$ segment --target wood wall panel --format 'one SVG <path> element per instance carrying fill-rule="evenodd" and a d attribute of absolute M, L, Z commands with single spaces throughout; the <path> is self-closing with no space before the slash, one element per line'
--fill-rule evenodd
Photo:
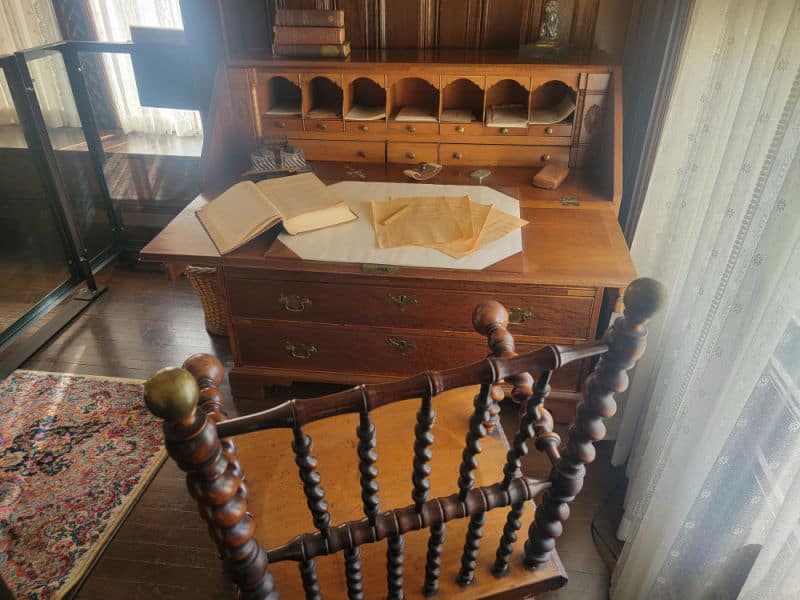
<path fill-rule="evenodd" d="M 435 48 L 517 48 L 520 44 L 536 42 L 545 0 L 328 0 L 331 7 L 345 11 L 346 36 L 354 49 Z M 238 21 L 233 28 L 227 26 L 229 51 L 268 48 L 271 44 L 275 8 L 299 9 L 315 7 L 315 0 L 219 0 L 229 21 Z M 560 0 L 560 35 L 562 43 L 584 51 L 592 48 L 601 0 Z M 620 14 L 611 19 L 603 18 L 603 37 L 615 37 L 617 28 L 623 38 L 630 15 Z M 629 5 L 630 0 L 602 0 L 617 7 Z M 260 31 L 270 39 L 258 41 Z"/>

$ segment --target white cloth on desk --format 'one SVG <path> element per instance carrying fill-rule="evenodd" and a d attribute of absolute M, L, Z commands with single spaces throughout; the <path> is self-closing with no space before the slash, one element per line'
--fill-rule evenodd
<path fill-rule="evenodd" d="M 519 202 L 515 199 L 485 186 L 439 185 L 433 184 L 373 182 L 355 182 L 345 181 L 330 186 L 350 207 L 359 219 L 348 223 L 292 236 L 285 233 L 279 234 L 279 240 L 303 259 L 338 262 L 381 264 L 401 266 L 480 270 L 522 251 L 521 229 L 516 230 L 493 243 L 461 259 L 454 259 L 437 250 L 423 247 L 378 248 L 371 222 L 370 204 L 372 200 L 386 200 L 390 197 L 451 196 L 469 195 L 473 201 L 493 205 L 498 209 L 515 216 L 520 217 Z"/>

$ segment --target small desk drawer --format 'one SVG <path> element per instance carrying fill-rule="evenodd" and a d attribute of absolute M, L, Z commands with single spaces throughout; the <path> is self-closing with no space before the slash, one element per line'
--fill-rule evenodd
<path fill-rule="evenodd" d="M 528 135 L 533 136 L 547 138 L 558 138 L 562 137 L 571 138 L 573 127 L 572 123 L 562 124 L 542 125 L 528 125 Z M 561 142 L 552 142 L 556 144 Z"/>
<path fill-rule="evenodd" d="M 591 339 L 590 326 L 594 300 L 593 296 L 555 296 L 536 294 L 516 294 L 403 287 L 348 285 L 277 280 L 228 279 L 227 283 L 231 314 L 239 317 L 310 322 L 394 327 L 418 329 L 472 332 L 471 315 L 475 307 L 484 300 L 495 299 L 506 307 L 511 317 L 510 331 L 516 335 L 566 339 Z"/>
<path fill-rule="evenodd" d="M 483 134 L 484 126 L 481 122 L 474 122 L 472 123 L 440 123 L 439 128 L 440 135 L 455 136 L 455 137 L 468 135 L 475 136 Z"/>
<path fill-rule="evenodd" d="M 406 134 L 411 136 L 423 134 L 430 135 L 434 135 L 438 134 L 439 128 L 438 122 L 411 122 L 390 120 L 388 124 L 388 128 L 390 132 L 401 133 Z"/>
<path fill-rule="evenodd" d="M 307 140 L 291 138 L 291 142 L 303 149 L 306 160 L 363 162 L 380 163 L 385 162 L 385 146 L 384 142 L 362 141 Z"/>
<path fill-rule="evenodd" d="M 328 325 L 262 321 L 256 322 L 243 319 L 234 319 L 234 328 L 242 363 L 248 366 L 261 366 L 277 369 L 330 372 L 363 373 L 373 375 L 408 376 L 430 369 L 440 370 L 464 365 L 484 359 L 488 352 L 487 340 L 478 334 L 419 334 L 385 328 L 347 327 Z M 551 382 L 554 388 L 572 391 L 578 388 L 581 370 L 580 361 L 557 370 Z M 516 343 L 516 351 L 521 353 L 532 351 L 541 344 Z"/>
<path fill-rule="evenodd" d="M 342 121 L 333 119 L 305 119 L 305 130 L 311 132 L 344 132 L 344 124 Z"/>
<path fill-rule="evenodd" d="M 345 121 L 345 131 L 349 134 L 357 134 L 358 136 L 371 137 L 377 136 L 384 140 L 387 129 L 387 125 L 385 120 L 378 120 L 374 121 Z"/>
<path fill-rule="evenodd" d="M 274 135 L 280 131 L 303 131 L 303 120 L 300 118 L 292 118 L 272 117 L 266 116 L 262 118 L 262 122 L 264 135 Z"/>
<path fill-rule="evenodd" d="M 483 126 L 482 135 L 489 136 L 507 137 L 518 136 L 523 136 L 527 135 L 527 127 L 497 127 Z"/>
<path fill-rule="evenodd" d="M 389 142 L 387 145 L 387 162 L 399 164 L 417 164 L 423 162 L 437 162 L 438 158 L 438 146 L 434 143 L 418 143 L 396 142 Z"/>
<path fill-rule="evenodd" d="M 440 162 L 445 165 L 537 167 L 552 164 L 569 165 L 569 146 L 524 146 L 481 144 L 440 144 L 439 151 Z"/>

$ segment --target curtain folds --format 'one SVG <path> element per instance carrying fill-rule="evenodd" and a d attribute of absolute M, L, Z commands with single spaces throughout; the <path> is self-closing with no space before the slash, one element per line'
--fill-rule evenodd
<path fill-rule="evenodd" d="M 13 53 L 17 51 L 53 43 L 62 40 L 61 35 L 50 0 L 0 0 L 0 55 Z M 48 127 L 80 127 L 80 123 L 74 103 L 65 69 L 60 56 L 53 54 L 29 62 L 28 64 L 44 119 Z M 5 79 L 0 74 L 0 125 L 18 124 L 17 115 Z"/>
<path fill-rule="evenodd" d="M 800 390 L 800 99 L 800 0 L 720 0 L 696 3 L 632 251 L 639 273 L 659 279 L 672 291 L 668 305 L 651 327 L 647 352 L 635 371 L 625 402 L 613 460 L 617 465 L 628 461 L 629 485 L 619 537 L 627 542 L 612 579 L 612 598 L 618 600 L 648 598 L 800 598 Z"/>
<path fill-rule="evenodd" d="M 142 133 L 187 136 L 201 135 L 202 129 L 199 111 L 157 108 L 141 106 L 131 61 L 128 55 L 108 53 L 102 56 L 107 73 L 113 101 L 121 127 L 125 133 Z M 90 0 L 89 5 L 99 41 L 130 41 L 130 25 L 183 29 L 183 24 L 178 0 Z"/>

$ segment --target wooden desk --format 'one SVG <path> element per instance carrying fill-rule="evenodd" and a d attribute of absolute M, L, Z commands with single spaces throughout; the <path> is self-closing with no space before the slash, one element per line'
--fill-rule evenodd
<path fill-rule="evenodd" d="M 194 214 L 210 197 L 201 195 L 182 211 L 140 254 L 143 260 L 217 267 L 235 362 L 229 376 L 234 395 L 244 397 L 263 397 L 264 385 L 297 381 L 317 381 L 354 384 L 399 378 L 426 369 L 441 369 L 481 358 L 486 352 L 485 341 L 472 332 L 471 311 L 481 301 L 490 297 L 504 304 L 518 323 L 510 326 L 520 352 L 548 343 L 571 343 L 595 338 L 604 291 L 621 289 L 637 276 L 613 210 L 598 202 L 596 209 L 561 207 L 555 196 L 575 191 L 592 200 L 579 181 L 568 182 L 556 193 L 529 186 L 530 169 L 497 169 L 483 183 L 521 200 L 521 216 L 530 222 L 523 231 L 523 251 L 481 271 L 402 267 L 391 273 L 365 272 L 360 265 L 301 260 L 269 232 L 229 255 L 221 257 Z M 579 364 L 558 374 L 549 406 L 557 420 L 569 420 L 588 364 Z M 364 165 L 369 180 L 405 181 L 401 165 Z M 346 179 L 342 163 L 315 163 L 314 170 L 327 184 Z M 446 169 L 430 183 L 475 184 L 468 176 L 470 169 Z"/>

